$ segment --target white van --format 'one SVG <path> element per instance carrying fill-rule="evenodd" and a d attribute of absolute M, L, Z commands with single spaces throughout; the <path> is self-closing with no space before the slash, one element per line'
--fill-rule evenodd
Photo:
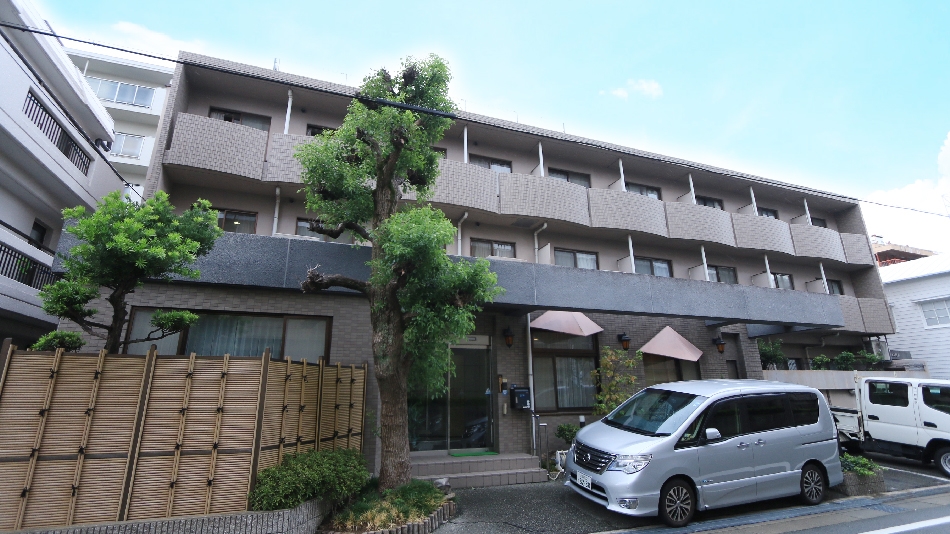
<path fill-rule="evenodd" d="M 785 383 L 750 380 L 708 380 L 667 383 L 643 389 L 601 420 L 580 430 L 567 456 L 568 487 L 618 513 L 641 516 L 659 515 L 667 525 L 678 527 L 688 523 L 697 511 L 798 494 L 805 503 L 814 505 L 823 501 L 828 487 L 842 483 L 843 477 L 838 452 L 837 431 L 825 399 L 817 389 Z"/>

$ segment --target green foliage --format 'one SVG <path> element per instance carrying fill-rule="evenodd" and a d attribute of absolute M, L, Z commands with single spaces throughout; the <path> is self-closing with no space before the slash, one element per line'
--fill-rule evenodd
<path fill-rule="evenodd" d="M 811 360 L 811 370 L 829 370 L 831 366 L 831 359 L 826 356 L 822 354 L 816 357 Z"/>
<path fill-rule="evenodd" d="M 601 350 L 599 367 L 591 373 L 599 392 L 595 396 L 595 402 L 593 410 L 593 415 L 603 415 L 609 413 L 635 393 L 635 377 L 631 371 L 642 361 L 643 353 L 638 350 L 632 357 L 629 352 L 605 346 Z"/>
<path fill-rule="evenodd" d="M 872 476 L 878 473 L 882 468 L 873 461 L 862 456 L 855 456 L 845 453 L 840 456 L 842 470 L 846 472 L 852 472 L 860 476 Z"/>
<path fill-rule="evenodd" d="M 881 364 L 884 360 L 884 358 L 875 353 L 866 351 L 862 349 L 856 353 L 856 356 L 861 359 L 864 363 L 867 369 L 875 369 L 881 366 Z"/>
<path fill-rule="evenodd" d="M 80 334 L 75 332 L 59 331 L 54 331 L 46 334 L 39 338 L 29 349 L 39 351 L 53 351 L 57 349 L 62 348 L 67 351 L 79 351 L 85 344 Z"/>
<path fill-rule="evenodd" d="M 837 355 L 833 360 L 836 370 L 849 371 L 854 370 L 855 359 L 855 355 L 848 351 L 844 351 Z"/>
<path fill-rule="evenodd" d="M 768 369 L 770 365 L 774 365 L 776 369 L 783 369 L 787 367 L 787 359 L 781 349 L 782 341 L 781 339 L 771 342 L 765 339 L 758 339 L 759 354 L 763 369 Z"/>
<path fill-rule="evenodd" d="M 96 314 L 98 310 L 86 307 L 89 302 L 100 296 L 98 288 L 88 281 L 77 277 L 66 277 L 44 287 L 38 294 L 43 302 L 43 310 L 48 314 L 56 317 L 67 318 L 74 320 L 90 317 Z"/>
<path fill-rule="evenodd" d="M 163 332 L 178 332 L 182 330 L 187 326 L 191 325 L 198 321 L 199 317 L 197 314 L 188 311 L 178 310 L 157 310 L 151 317 L 150 324 Z"/>
<path fill-rule="evenodd" d="M 372 480 L 357 499 L 343 510 L 334 515 L 330 522 L 330 527 L 337 530 L 360 531 L 373 531 L 398 527 L 408 523 L 423 520 L 444 503 L 444 494 L 430 482 L 421 480 L 413 480 L 408 484 L 380 493 L 376 485 L 377 481 Z"/>
<path fill-rule="evenodd" d="M 251 493 L 249 501 L 251 509 L 257 511 L 265 511 L 292 508 L 306 501 L 316 498 L 320 498 L 335 506 L 347 501 L 365 486 L 370 477 L 360 451 L 352 449 L 313 451 L 298 454 L 290 454 L 285 457 L 282 464 L 262 470 L 258 475 L 255 487 Z"/>
<path fill-rule="evenodd" d="M 554 435 L 559 438 L 568 444 L 571 444 L 575 438 L 580 428 L 576 425 L 570 424 L 559 424 Z"/>

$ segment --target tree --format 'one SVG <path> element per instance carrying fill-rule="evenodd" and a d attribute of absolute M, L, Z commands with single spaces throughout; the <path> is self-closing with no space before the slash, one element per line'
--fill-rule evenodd
<path fill-rule="evenodd" d="M 634 367 L 642 361 L 643 353 L 637 350 L 634 356 L 630 356 L 629 352 L 604 346 L 601 350 L 599 367 L 591 372 L 599 391 L 595 396 L 594 415 L 605 415 L 611 412 L 635 393 L 635 376 L 630 373 Z"/>
<path fill-rule="evenodd" d="M 364 79 L 359 95 L 350 105 L 342 126 L 334 131 L 328 131 L 298 150 L 297 157 L 304 168 L 308 210 L 316 214 L 310 228 L 321 234 L 336 238 L 346 230 L 372 246 L 371 275 L 367 282 L 338 274 L 321 273 L 318 265 L 310 270 L 301 288 L 305 292 L 318 292 L 334 286 L 352 289 L 364 294 L 369 300 L 374 364 L 381 399 L 380 428 L 381 451 L 380 490 L 390 489 L 410 482 L 407 391 L 410 386 L 437 393 L 445 391 L 445 375 L 453 369 L 449 344 L 474 331 L 474 313 L 500 291 L 486 261 L 451 261 L 444 249 L 454 239 L 455 229 L 442 213 L 425 204 L 397 207 L 404 193 L 415 192 L 420 203 L 429 197 L 438 174 L 439 154 L 431 148 L 453 123 L 445 114 L 456 109 L 447 94 L 450 75 L 446 64 L 434 54 L 423 60 L 406 59 L 396 77 L 383 68 Z M 409 109 L 379 103 L 383 100 L 408 105 Z M 437 113 L 428 113 L 418 108 L 427 108 Z"/>
<path fill-rule="evenodd" d="M 780 370 L 787 366 L 787 359 L 781 349 L 782 342 L 781 338 L 773 342 L 760 339 L 758 343 L 760 358 L 763 370 L 768 369 L 772 366 L 776 369 Z"/>
<path fill-rule="evenodd" d="M 110 193 L 99 202 L 95 211 L 89 214 L 82 206 L 63 210 L 64 219 L 70 222 L 65 231 L 81 240 L 63 258 L 64 278 L 42 288 L 40 295 L 45 313 L 76 323 L 91 336 L 105 340 L 105 349 L 110 353 L 119 353 L 121 348 L 133 343 L 153 341 L 175 334 L 198 319 L 197 315 L 186 311 L 157 311 L 151 318 L 152 331 L 142 338 L 122 341 L 121 335 L 128 316 L 126 297 L 149 279 L 168 279 L 173 274 L 197 279 L 199 272 L 190 267 L 197 257 L 207 254 L 222 231 L 217 226 L 217 214 L 206 200 L 198 200 L 191 208 L 176 216 L 166 193 L 159 191 L 154 197 L 140 204 L 123 199 L 119 192 Z M 104 287 L 107 294 L 105 298 L 112 308 L 112 320 L 108 323 L 100 323 L 91 319 L 99 311 L 88 307 L 93 300 L 99 298 Z"/>

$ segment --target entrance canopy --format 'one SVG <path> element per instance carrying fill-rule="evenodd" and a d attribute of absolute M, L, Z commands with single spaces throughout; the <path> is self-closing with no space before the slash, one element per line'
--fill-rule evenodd
<path fill-rule="evenodd" d="M 662 356 L 696 362 L 702 354 L 702 350 L 700 350 L 669 326 L 667 326 L 662 330 L 640 349 L 644 353 Z"/>
<path fill-rule="evenodd" d="M 531 328 L 553 331 L 571 335 L 582 336 L 589 336 L 604 330 L 581 312 L 553 311 L 548 311 L 530 323 Z"/>

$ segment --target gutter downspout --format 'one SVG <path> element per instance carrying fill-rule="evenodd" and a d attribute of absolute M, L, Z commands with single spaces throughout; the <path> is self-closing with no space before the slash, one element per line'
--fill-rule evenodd
<path fill-rule="evenodd" d="M 535 421 L 536 418 L 535 411 L 534 375 L 533 370 L 533 357 L 530 313 L 526 314 L 527 325 L 526 329 L 527 335 L 528 374 L 528 383 L 531 407 L 530 412 L 530 417 L 532 437 L 532 455 L 537 455 L 537 431 Z"/>
<path fill-rule="evenodd" d="M 465 211 L 462 216 L 457 223 L 457 248 L 456 252 L 458 256 L 462 256 L 462 248 L 461 250 L 462 242 L 462 223 L 466 220 L 469 212 Z"/>
<path fill-rule="evenodd" d="M 467 126 L 463 126 L 463 163 L 469 163 L 468 137 L 468 133 Z"/>
<path fill-rule="evenodd" d="M 272 235 L 277 235 L 279 213 L 280 199 L 280 187 L 275 187 L 275 200 L 274 217 L 273 222 Z"/>
<path fill-rule="evenodd" d="M 543 177 L 545 176 L 544 166 L 544 162 L 542 146 L 541 142 L 538 143 L 539 164 L 540 176 Z"/>
<path fill-rule="evenodd" d="M 289 123 L 291 114 L 293 98 L 292 90 L 288 90 L 288 98 L 284 129 L 283 133 L 288 135 L 289 131 Z"/>
<path fill-rule="evenodd" d="M 709 273 L 707 261 L 705 252 L 704 245 L 701 245 L 700 250 L 703 264 L 705 281 L 709 282 L 710 281 L 709 277 Z"/>
<path fill-rule="evenodd" d="M 635 269 L 634 252 L 632 240 L 632 237 L 629 233 L 627 237 L 628 245 L 628 249 L 631 267 L 631 274 L 635 274 Z"/>
<path fill-rule="evenodd" d="M 540 228 L 533 233 L 534 237 L 534 260 L 536 264 L 539 262 L 539 251 L 538 234 L 547 228 L 547 223 L 545 222 Z"/>

